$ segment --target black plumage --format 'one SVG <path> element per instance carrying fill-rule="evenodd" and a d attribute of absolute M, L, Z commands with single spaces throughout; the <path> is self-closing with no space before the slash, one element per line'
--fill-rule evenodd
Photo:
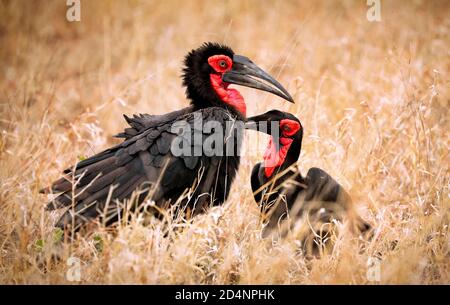
<path fill-rule="evenodd" d="M 231 48 L 212 43 L 207 43 L 186 55 L 183 82 L 187 89 L 187 96 L 191 101 L 191 106 L 177 111 L 162 115 L 139 114 L 132 117 L 123 116 L 130 126 L 116 136 L 125 140 L 121 143 L 82 161 L 64 171 L 64 176 L 42 191 L 46 193 L 57 193 L 56 197 L 48 203 L 47 208 L 51 210 L 59 208 L 68 207 L 56 225 L 62 228 L 72 226 L 75 230 L 94 219 L 100 218 L 106 224 L 114 223 L 129 205 L 117 204 L 137 193 L 135 203 L 138 207 L 146 198 L 151 199 L 157 206 L 164 207 L 179 201 L 181 207 L 189 207 L 191 216 L 203 211 L 209 206 L 223 203 L 227 198 L 239 164 L 240 141 L 235 140 L 241 136 L 242 128 L 225 129 L 226 121 L 241 121 L 246 115 L 239 110 L 246 109 L 232 106 L 233 100 L 228 95 L 228 85 L 232 83 L 246 85 L 252 84 L 256 88 L 274 93 L 290 101 L 293 100 L 276 81 L 272 81 L 276 89 L 258 83 L 256 79 L 251 79 L 246 74 L 258 73 L 266 80 L 271 78 L 247 59 L 241 56 L 235 57 Z M 222 152 L 212 156 L 200 150 L 200 155 L 192 155 L 194 148 L 203 148 L 203 143 L 211 131 L 204 131 L 202 127 L 211 120 L 224 127 Z M 174 140 L 180 137 L 190 140 L 187 149 L 188 153 L 174 154 L 171 148 Z M 180 134 L 175 126 L 182 122 L 191 130 Z M 233 65 L 222 71 L 223 58 L 232 61 Z M 234 79 L 228 82 L 223 80 L 228 73 Z M 230 148 L 237 153 L 231 156 L 225 154 Z M 243 98 L 238 94 L 236 102 L 243 104 Z M 195 124 L 199 118 L 204 125 Z M 200 143 L 195 142 L 195 137 L 200 137 Z M 212 84 L 212 77 L 216 81 L 215 88 Z"/>
<path fill-rule="evenodd" d="M 275 110 L 263 114 L 248 119 L 247 128 L 259 130 L 268 134 L 273 134 L 271 128 L 263 128 L 262 122 L 270 127 L 272 122 L 282 122 L 286 120 L 297 122 L 300 128 L 294 134 L 287 136 L 283 134 L 283 130 L 277 130 L 280 135 L 278 139 L 273 138 L 272 141 L 276 141 L 278 151 L 283 146 L 281 138 L 285 137 L 291 140 L 286 156 L 282 163 L 278 166 L 268 176 L 264 163 L 259 163 L 254 166 L 251 176 L 251 184 L 255 200 L 260 206 L 266 224 L 264 234 L 268 235 L 275 232 L 285 235 L 295 224 L 296 220 L 308 218 L 311 223 L 330 223 L 334 220 L 343 221 L 345 217 L 351 219 L 353 227 L 358 233 L 370 230 L 370 225 L 361 218 L 355 211 L 350 196 L 340 184 L 322 169 L 314 167 L 309 169 L 306 176 L 302 175 L 297 163 L 301 150 L 303 131 L 300 121 L 292 114 Z M 275 126 L 282 126 L 277 124 Z"/>
<path fill-rule="evenodd" d="M 132 128 L 137 134 L 128 138 L 122 143 L 78 163 L 74 172 L 69 169 L 65 171 L 67 177 L 62 178 L 53 184 L 51 192 L 63 192 L 48 204 L 48 209 L 59 208 L 71 205 L 74 200 L 77 215 L 74 219 L 76 227 L 91 219 L 101 215 L 111 186 L 117 186 L 112 190 L 111 198 L 118 199 L 126 198 L 146 181 L 148 184 L 141 196 L 143 198 L 149 193 L 150 187 L 159 181 L 158 186 L 153 189 L 151 199 L 160 205 L 164 202 L 170 200 L 177 200 L 186 189 L 191 187 L 201 168 L 209 168 L 213 162 L 218 163 L 214 167 L 213 176 L 218 178 L 215 198 L 209 198 L 212 204 L 220 204 L 228 197 L 229 190 L 239 165 L 239 156 L 210 158 L 203 155 L 196 157 L 191 155 L 175 157 L 170 150 L 171 141 L 178 135 L 170 131 L 171 123 L 163 120 L 158 124 L 153 124 L 142 131 Z M 229 111 L 219 107 L 210 107 L 196 111 L 204 118 L 210 117 L 223 124 L 231 118 L 236 119 Z M 213 187 L 214 180 L 204 174 L 198 182 L 202 187 L 192 194 L 192 198 L 198 197 L 200 189 L 209 193 Z M 70 208 L 57 224 L 60 228 L 72 223 L 72 212 Z M 194 112 L 188 112 L 176 119 L 180 121 L 186 120 L 192 127 L 194 118 Z M 75 187 L 75 196 L 73 200 L 72 184 L 72 175 L 75 181 L 81 177 Z M 224 140 L 224 151 L 230 141 Z M 235 133 L 243 131 L 235 128 Z M 237 140 L 230 145 L 238 145 Z M 201 196 L 205 201 L 208 196 Z M 111 209 L 118 208 L 112 204 Z M 198 209 L 194 214 L 202 210 Z"/>

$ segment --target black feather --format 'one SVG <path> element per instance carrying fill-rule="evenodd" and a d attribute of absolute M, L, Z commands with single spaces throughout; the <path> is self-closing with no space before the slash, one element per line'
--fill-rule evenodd
<path fill-rule="evenodd" d="M 124 138 L 123 142 L 89 158 L 78 163 L 75 168 L 75 176 L 79 178 L 84 173 L 78 185 L 73 186 L 72 181 L 58 180 L 49 189 L 58 190 L 63 193 L 51 202 L 53 208 L 74 205 L 75 211 L 70 208 L 60 219 L 58 226 L 62 227 L 74 220 L 77 227 L 101 215 L 101 211 L 105 206 L 111 186 L 115 187 L 112 193 L 110 210 L 118 209 L 114 202 L 128 198 L 135 190 L 143 185 L 154 185 L 153 199 L 162 207 L 166 200 L 176 202 L 180 195 L 190 188 L 199 175 L 200 163 L 204 166 L 205 173 L 198 182 L 202 191 L 216 194 L 216 199 L 211 200 L 216 204 L 221 204 L 227 197 L 239 164 L 239 156 L 225 156 L 226 145 L 221 157 L 214 161 L 203 153 L 199 156 L 174 156 L 170 149 L 172 141 L 176 136 L 172 131 L 173 125 L 180 121 L 189 123 L 193 132 L 183 135 L 189 140 L 191 153 L 195 145 L 202 150 L 202 143 L 195 143 L 192 138 L 193 135 L 205 140 L 202 128 L 193 123 L 196 116 L 202 118 L 204 124 L 211 120 L 218 121 L 223 127 L 228 119 L 243 119 L 238 111 L 222 102 L 211 86 L 210 79 L 211 68 L 208 63 L 208 58 L 213 55 L 228 55 L 231 59 L 235 53 L 227 47 L 216 44 L 206 44 L 191 53 L 185 59 L 186 66 L 183 72 L 183 83 L 187 88 L 187 95 L 192 103 L 190 107 L 162 115 L 152 115 L 142 114 L 131 117 L 124 115 L 124 118 L 129 125 L 118 137 Z M 198 193 L 181 203 L 193 205 L 196 201 Z M 73 169 L 69 168 L 65 172 L 69 177 L 72 173 Z M 72 188 L 75 188 L 76 197 L 72 198 Z M 79 212 L 73 220 L 71 212 Z M 145 197 L 139 196 L 138 203 Z M 234 147 L 236 152 L 239 147 Z"/>

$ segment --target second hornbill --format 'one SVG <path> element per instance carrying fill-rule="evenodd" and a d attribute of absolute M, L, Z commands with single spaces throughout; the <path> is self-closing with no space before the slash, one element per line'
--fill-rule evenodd
<path fill-rule="evenodd" d="M 70 225 L 75 229 L 92 220 L 100 217 L 106 225 L 116 221 L 124 208 L 117 203 L 129 198 L 138 191 L 134 204 L 138 205 L 146 198 L 150 198 L 158 207 L 175 202 L 182 196 L 186 197 L 182 204 L 190 209 L 191 215 L 204 211 L 208 204 L 215 205 L 223 203 L 226 199 L 239 165 L 240 142 L 236 139 L 243 130 L 236 128 L 223 135 L 223 148 L 217 153 L 206 153 L 202 150 L 204 141 L 211 133 L 213 128 L 202 128 L 209 122 L 219 123 L 224 131 L 227 122 L 244 121 L 246 113 L 246 104 L 239 91 L 228 86 L 235 84 L 270 92 L 292 103 L 292 96 L 274 79 L 246 57 L 235 54 L 229 47 L 215 43 L 206 43 L 197 49 L 191 51 L 185 58 L 182 78 L 187 97 L 191 102 L 192 106 L 163 115 L 136 114 L 133 118 L 124 117 L 131 126 L 117 137 L 126 138 L 123 142 L 100 153 L 79 162 L 75 166 L 64 171 L 65 176 L 41 192 L 59 194 L 46 207 L 51 210 L 57 208 L 70 207 L 62 216 L 56 225 L 62 228 Z M 181 136 L 193 141 L 182 142 L 184 154 L 178 155 L 172 152 L 174 139 Z M 180 122 L 187 123 L 188 131 L 181 134 L 173 127 Z M 196 146 L 200 146 L 200 153 L 195 152 Z M 200 142 L 195 140 L 199 136 Z"/>
<path fill-rule="evenodd" d="M 305 178 L 301 173 L 296 163 L 300 155 L 303 135 L 303 128 L 298 118 L 289 113 L 276 110 L 272 110 L 263 114 L 247 118 L 246 128 L 260 131 L 271 135 L 267 149 L 264 155 L 264 162 L 255 165 L 251 174 L 251 185 L 255 200 L 261 207 L 264 221 L 266 225 L 264 235 L 272 234 L 277 227 L 283 230 L 279 233 L 285 235 L 298 218 L 309 217 L 308 221 L 322 224 L 330 223 L 334 220 L 343 221 L 344 218 L 350 219 L 352 227 L 359 233 L 368 231 L 370 227 L 355 211 L 350 196 L 339 183 L 323 170 L 315 167 L 309 169 Z M 287 219 L 292 220 L 288 225 Z"/>

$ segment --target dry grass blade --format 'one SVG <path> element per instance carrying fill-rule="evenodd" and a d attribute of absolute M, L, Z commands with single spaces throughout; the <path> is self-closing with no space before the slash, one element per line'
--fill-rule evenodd
<path fill-rule="evenodd" d="M 81 283 L 283 283 L 372 283 L 367 277 L 368 263 L 374 258 L 381 258 L 381 283 L 450 283 L 449 229 L 450 65 L 450 3 L 446 1 L 382 1 L 381 22 L 368 22 L 366 1 L 278 1 L 274 7 L 270 1 L 232 1 L 215 3 L 213 10 L 206 10 L 203 1 L 82 1 L 81 22 L 68 23 L 65 1 L 4 1 L 0 3 L 0 197 L 0 283 L 71 283 L 66 276 L 68 257 L 81 259 Z M 89 156 L 117 142 L 111 137 L 126 126 L 121 114 L 143 113 L 160 114 L 187 106 L 179 76 L 183 57 L 188 50 L 210 40 L 226 41 L 236 52 L 247 56 L 277 77 L 297 102 L 292 106 L 272 101 L 277 97 L 242 88 L 250 116 L 276 107 L 292 112 L 300 118 L 304 127 L 304 141 L 299 166 L 303 173 L 313 166 L 322 167 L 347 189 L 362 217 L 376 227 L 371 241 L 361 241 L 343 228 L 338 236 L 327 236 L 335 242 L 333 252 L 307 262 L 301 254 L 295 236 L 276 242 L 262 238 L 258 207 L 253 198 L 249 181 L 252 167 L 262 159 L 262 153 L 252 146 L 258 138 L 264 145 L 267 138 L 253 133 L 246 140 L 247 153 L 244 157 L 228 203 L 192 220 L 148 217 L 144 222 L 139 214 L 132 216 L 130 223 L 119 225 L 113 233 L 101 226 L 92 234 L 69 241 L 56 241 L 53 226 L 57 212 L 48 213 L 44 208 L 47 198 L 38 192 L 81 156 Z"/>

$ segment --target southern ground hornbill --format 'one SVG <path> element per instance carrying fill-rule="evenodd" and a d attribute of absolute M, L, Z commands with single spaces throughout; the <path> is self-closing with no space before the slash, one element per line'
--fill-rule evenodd
<path fill-rule="evenodd" d="M 303 128 L 300 121 L 292 114 L 275 110 L 263 114 L 248 118 L 246 129 L 254 129 L 271 135 L 267 149 L 264 155 L 264 161 L 254 166 L 251 176 L 251 185 L 256 203 L 260 205 L 265 225 L 263 234 L 267 236 L 276 233 L 280 236 L 286 235 L 291 228 L 303 220 L 308 223 L 301 232 L 304 238 L 302 243 L 307 254 L 317 253 L 317 238 L 324 240 L 329 236 L 329 228 L 323 225 L 332 224 L 333 220 L 341 221 L 348 220 L 353 232 L 364 233 L 370 229 L 370 225 L 363 220 L 356 212 L 349 195 L 340 184 L 322 169 L 314 167 L 308 170 L 306 177 L 302 176 L 296 163 L 300 155 L 303 135 Z"/>
<path fill-rule="evenodd" d="M 124 117 L 131 126 L 117 136 L 125 139 L 122 143 L 82 161 L 64 171 L 64 176 L 42 191 L 46 193 L 56 193 L 57 197 L 50 201 L 46 208 L 52 210 L 58 208 L 69 207 L 56 224 L 61 228 L 70 226 L 75 230 L 94 219 L 99 218 L 107 225 L 116 221 L 124 211 L 140 205 L 148 197 L 158 207 L 166 207 L 177 202 L 188 210 L 191 215 L 204 211 L 207 206 L 220 204 L 226 200 L 232 183 L 239 165 L 240 135 L 244 130 L 237 125 L 244 120 L 246 113 L 246 105 L 242 96 L 237 90 L 229 87 L 232 83 L 270 92 L 292 102 L 292 97 L 278 82 L 244 56 L 237 55 L 228 47 L 214 43 L 206 43 L 197 49 L 190 52 L 185 59 L 183 73 L 183 84 L 186 88 L 186 94 L 192 106 L 163 115 L 136 114 L 133 118 Z M 206 139 L 220 129 L 224 131 L 221 135 L 222 147 L 216 142 L 207 153 L 204 149 Z M 135 200 L 132 205 L 117 204 L 131 197 Z M 175 139 L 177 143 L 177 154 L 173 150 Z M 231 126 L 228 131 L 226 126 Z"/>

